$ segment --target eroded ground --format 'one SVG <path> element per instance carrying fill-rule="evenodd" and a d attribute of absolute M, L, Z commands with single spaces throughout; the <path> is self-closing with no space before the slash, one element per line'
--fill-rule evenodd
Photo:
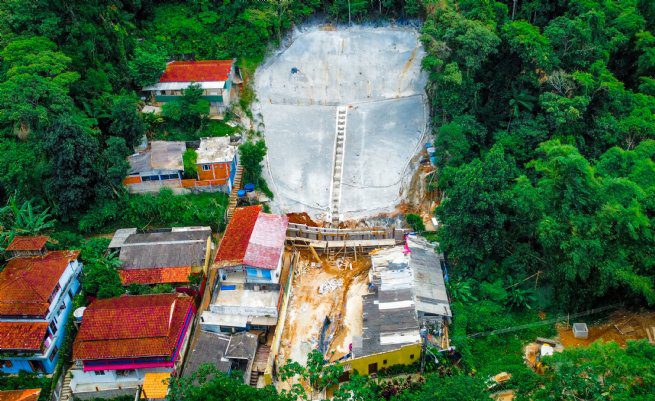
<path fill-rule="evenodd" d="M 326 257 L 321 257 L 321 267 L 311 267 L 318 264 L 309 252 L 305 252 L 296 268 L 286 322 L 284 328 L 278 360 L 292 359 L 304 364 L 308 353 L 317 347 L 321 330 L 325 317 L 329 317 L 332 322 L 327 331 L 327 336 L 331 339 L 326 357 L 333 360 L 347 354 L 354 335 L 362 335 L 362 303 L 361 296 L 367 292 L 368 276 L 370 258 L 359 256 L 356 262 L 353 257 L 343 258 L 338 257 L 331 261 Z M 319 293 L 319 288 L 329 282 L 340 282 L 341 284 L 323 294 Z"/>

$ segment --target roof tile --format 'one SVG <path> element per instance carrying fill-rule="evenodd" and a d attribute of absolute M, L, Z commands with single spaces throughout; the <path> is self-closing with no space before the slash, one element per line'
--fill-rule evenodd
<path fill-rule="evenodd" d="M 39 397 L 42 390 L 40 389 L 27 389 L 23 390 L 14 390 L 0 391 L 0 401 L 37 401 Z"/>
<path fill-rule="evenodd" d="M 189 276 L 191 273 L 191 267 L 171 267 L 167 268 L 151 268 L 137 269 L 119 270 L 119 275 L 123 285 L 136 284 L 150 284 L 173 283 L 185 283 L 189 282 Z"/>
<path fill-rule="evenodd" d="M 42 249 L 45 245 L 49 238 L 46 236 L 16 236 L 9 245 L 6 249 L 6 251 L 37 251 Z"/>
<path fill-rule="evenodd" d="M 177 341 L 185 327 L 185 318 L 193 307 L 192 298 L 178 294 L 157 294 L 155 295 L 127 296 L 94 301 L 85 311 L 81 327 L 73 346 L 73 360 L 84 360 L 165 356 L 170 357 L 175 349 Z"/>
<path fill-rule="evenodd" d="M 220 244 L 214 263 L 220 267 L 244 264 L 255 267 L 272 270 L 276 269 L 280 256 L 283 251 L 289 217 L 263 213 L 262 207 L 258 205 L 236 209 L 232 218 L 226 229 L 225 234 Z"/>
<path fill-rule="evenodd" d="M 0 315 L 9 316 L 20 316 L 24 315 L 37 316 L 45 316 L 50 304 L 48 300 L 70 262 L 78 258 L 79 251 L 52 251 L 43 256 L 25 257 L 11 259 L 6 266 L 0 273 Z"/>
<path fill-rule="evenodd" d="M 45 337 L 48 324 L 47 322 L 0 322 L 0 351 L 13 350 L 36 351 L 40 350 L 41 346 Z"/>
<path fill-rule="evenodd" d="M 226 81 L 228 80 L 233 61 L 231 60 L 205 60 L 203 61 L 176 61 L 168 63 L 165 71 L 158 82 L 199 82 Z"/>

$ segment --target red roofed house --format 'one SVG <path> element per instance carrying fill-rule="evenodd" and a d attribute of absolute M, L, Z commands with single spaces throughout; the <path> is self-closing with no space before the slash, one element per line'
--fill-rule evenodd
<path fill-rule="evenodd" d="M 72 307 L 72 299 L 79 289 L 80 285 L 78 278 L 83 266 L 77 261 L 78 251 L 52 251 L 42 256 L 20 257 L 11 259 L 0 273 L 0 372 L 14 374 L 24 371 L 49 374 L 53 372 L 58 360 L 58 351 L 61 347 L 65 336 L 65 326 Z"/>
<path fill-rule="evenodd" d="M 47 252 L 46 243 L 48 241 L 48 237 L 44 236 L 16 236 L 4 251 L 9 252 L 12 257 L 35 256 L 42 256 Z"/>
<path fill-rule="evenodd" d="M 288 217 L 264 213 L 261 206 L 251 206 L 236 209 L 221 241 L 213 266 L 218 268 L 219 281 L 214 291 L 209 310 L 202 313 L 201 324 L 204 330 L 230 332 L 254 329 L 266 330 L 277 323 L 278 312 L 285 289 L 281 284 L 284 247 L 288 222 Z"/>
<path fill-rule="evenodd" d="M 39 388 L 34 389 L 16 390 L 10 390 L 0 391 L 0 401 L 37 401 L 39 397 L 42 390 Z"/>
<path fill-rule="evenodd" d="M 75 366 L 71 383 L 71 389 L 75 398 L 83 399 L 98 398 L 110 398 L 126 394 L 134 394 L 135 390 L 142 384 L 146 373 L 161 372 L 174 372 L 179 366 L 189 339 L 190 327 L 195 311 L 192 298 L 181 294 L 157 294 L 155 295 L 125 296 L 94 301 L 84 312 L 80 329 L 73 345 L 73 359 Z"/>
<path fill-rule="evenodd" d="M 204 60 L 202 61 L 177 61 L 169 62 L 158 83 L 144 87 L 143 91 L 152 93 L 156 102 L 163 103 L 179 98 L 190 85 L 196 83 L 204 90 L 204 98 L 210 102 L 210 115 L 221 115 L 230 103 L 230 94 L 235 76 L 235 60 Z"/>

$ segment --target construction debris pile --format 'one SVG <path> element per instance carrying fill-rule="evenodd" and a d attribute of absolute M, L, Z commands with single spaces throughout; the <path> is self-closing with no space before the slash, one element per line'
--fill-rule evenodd
<path fill-rule="evenodd" d="M 340 287 L 342 287 L 343 283 L 343 280 L 333 278 L 321 284 L 318 289 L 318 293 L 321 294 L 329 293 Z"/>

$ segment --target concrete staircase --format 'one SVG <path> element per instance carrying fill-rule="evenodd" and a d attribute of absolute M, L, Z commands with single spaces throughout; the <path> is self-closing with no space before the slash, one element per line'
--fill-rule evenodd
<path fill-rule="evenodd" d="M 227 221 L 231 220 L 235 209 L 237 205 L 238 196 L 237 193 L 241 188 L 243 171 L 243 167 L 240 165 L 238 165 L 236 172 L 232 189 L 229 198 L 227 213 Z"/>
<path fill-rule="evenodd" d="M 330 192 L 330 220 L 333 226 L 338 226 L 340 219 L 340 206 L 343 172 L 344 154 L 346 134 L 347 112 L 347 107 L 342 106 L 337 107 L 336 124 L 336 132 L 334 152 L 332 186 Z"/>
<path fill-rule="evenodd" d="M 249 380 L 249 385 L 253 387 L 257 387 L 258 382 L 260 373 L 257 371 L 253 370 L 251 373 L 250 382 Z"/>
<path fill-rule="evenodd" d="M 71 370 L 67 370 L 64 378 L 60 395 L 59 401 L 67 401 L 72 398 L 72 391 L 70 385 L 72 379 L 72 375 L 70 371 Z"/>

